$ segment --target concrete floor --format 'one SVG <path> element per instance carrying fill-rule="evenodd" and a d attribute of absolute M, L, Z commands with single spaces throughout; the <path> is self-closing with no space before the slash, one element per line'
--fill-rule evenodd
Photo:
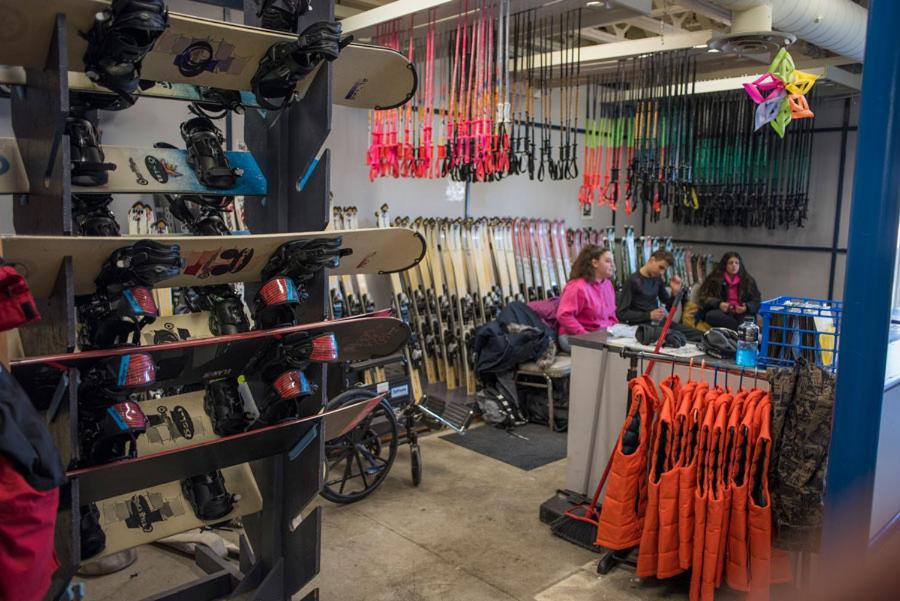
<path fill-rule="evenodd" d="M 538 518 L 538 506 L 564 481 L 564 460 L 526 472 L 432 436 L 421 439 L 425 478 L 418 489 L 410 483 L 408 447 L 401 447 L 391 473 L 380 490 L 358 504 L 339 507 L 323 501 L 322 571 L 315 583 L 324 601 L 610 601 L 663 598 L 687 599 L 685 579 L 647 583 L 635 582 L 627 570 L 615 570 L 603 578 L 595 573 L 597 555 L 552 536 Z M 89 601 L 139 599 L 203 574 L 186 556 L 153 545 L 140 549 L 138 562 L 117 574 L 86 580 Z"/>

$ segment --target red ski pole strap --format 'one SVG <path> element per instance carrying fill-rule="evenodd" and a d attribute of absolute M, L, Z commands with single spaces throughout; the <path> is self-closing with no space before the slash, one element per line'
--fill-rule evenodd
<path fill-rule="evenodd" d="M 40 319 L 40 315 L 33 296 L 25 280 L 12 265 L 4 262 L 0 258 L 0 331 L 9 330 Z"/>

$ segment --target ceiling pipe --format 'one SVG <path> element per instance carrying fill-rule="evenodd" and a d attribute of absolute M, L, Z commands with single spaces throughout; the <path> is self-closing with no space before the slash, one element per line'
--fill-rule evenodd
<path fill-rule="evenodd" d="M 849 0 L 707 0 L 713 4 L 733 11 L 735 20 L 739 19 L 738 13 L 767 5 L 771 6 L 772 24 L 778 30 L 787 32 L 816 45 L 859 62 L 863 61 L 868 10 Z"/>

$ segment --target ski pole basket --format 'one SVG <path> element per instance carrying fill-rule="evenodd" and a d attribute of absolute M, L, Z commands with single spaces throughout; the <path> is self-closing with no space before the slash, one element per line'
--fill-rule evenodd
<path fill-rule="evenodd" d="M 838 360 L 837 356 L 843 306 L 841 301 L 811 299 L 802 297 L 780 296 L 762 303 L 760 313 L 762 319 L 760 352 L 758 358 L 758 368 L 791 366 L 801 357 L 833 372 L 837 370 Z"/>

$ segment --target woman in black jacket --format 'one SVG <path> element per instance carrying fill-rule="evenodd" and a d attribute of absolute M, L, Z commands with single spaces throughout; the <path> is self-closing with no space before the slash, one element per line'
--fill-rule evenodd
<path fill-rule="evenodd" d="M 761 296 L 755 280 L 747 271 L 739 254 L 735 252 L 725 252 L 713 271 L 704 281 L 699 291 L 700 318 L 712 327 L 724 327 L 736 330 L 747 316 L 756 316 L 760 308 Z"/>

